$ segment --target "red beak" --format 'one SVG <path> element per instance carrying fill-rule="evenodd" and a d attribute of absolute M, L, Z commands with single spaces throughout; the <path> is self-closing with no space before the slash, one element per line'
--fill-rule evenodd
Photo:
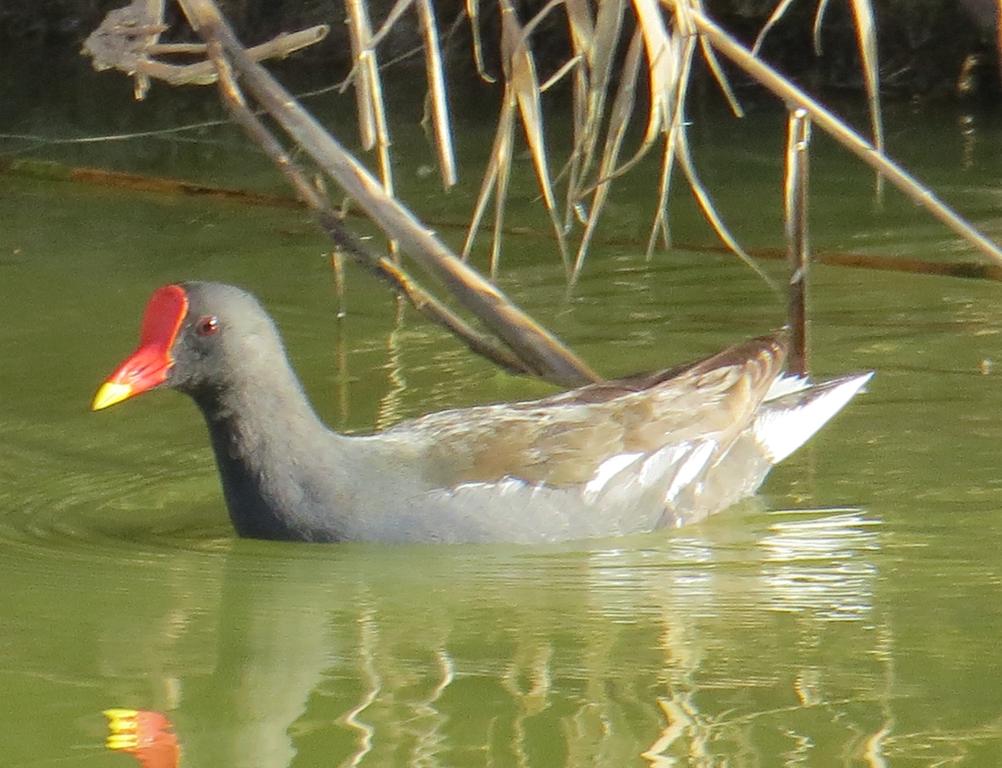
<path fill-rule="evenodd" d="M 140 332 L 140 343 L 136 350 L 126 358 L 98 390 L 90 408 L 95 411 L 103 409 L 158 386 L 164 382 L 173 363 L 172 348 L 188 310 L 188 299 L 184 289 L 177 285 L 169 285 L 157 289 L 151 297 L 146 308 Z"/>

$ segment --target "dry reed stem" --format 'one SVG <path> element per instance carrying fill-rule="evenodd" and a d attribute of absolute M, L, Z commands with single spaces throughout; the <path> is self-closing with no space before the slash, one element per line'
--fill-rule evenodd
<path fill-rule="evenodd" d="M 220 43 L 213 41 L 206 46 L 219 75 L 219 87 L 222 100 L 233 118 L 271 159 L 297 192 L 301 200 L 315 212 L 322 227 L 335 243 L 336 250 L 332 258 L 338 297 L 339 317 L 344 313 L 343 276 L 340 254 L 345 253 L 389 284 L 398 295 L 407 299 L 416 310 L 460 339 L 468 348 L 511 372 L 523 374 L 531 371 L 508 350 L 499 346 L 491 339 L 479 333 L 449 309 L 429 294 L 400 267 L 387 259 L 373 254 L 342 223 L 331 207 L 329 200 L 310 184 L 303 172 L 282 147 L 278 141 L 248 107 L 227 60 L 223 54 Z"/>
<path fill-rule="evenodd" d="M 360 143 L 363 149 L 370 150 L 375 146 L 376 137 L 375 116 L 373 112 L 374 100 L 370 92 L 371 82 L 366 61 L 371 55 L 371 31 L 368 18 L 366 3 L 362 0 L 346 0 L 345 5 L 347 16 L 346 20 L 352 51 L 352 56 L 355 66 L 348 78 L 353 82 L 356 99 L 356 111 L 359 129 Z"/>
<path fill-rule="evenodd" d="M 586 254 L 596 230 L 597 225 L 609 193 L 611 180 L 633 111 L 636 95 L 636 89 L 643 46 L 642 35 L 638 29 L 634 34 L 621 70 L 619 83 L 613 104 L 604 148 L 598 170 L 600 180 L 594 188 L 589 213 L 575 261 L 571 281 L 576 281 L 583 267 Z"/>
<path fill-rule="evenodd" d="M 478 9 L 480 0 L 466 0 L 466 12 L 470 20 L 474 59 L 477 71 L 482 80 L 488 83 L 492 83 L 496 82 L 496 78 L 487 73 L 484 63 L 482 50 L 483 50 L 482 40 L 480 32 L 479 15 Z"/>
<path fill-rule="evenodd" d="M 885 151 L 884 134 L 879 92 L 879 78 L 876 31 L 876 26 L 870 0 L 850 0 L 854 16 L 860 55 L 871 120 L 871 129 L 875 148 L 882 155 Z M 883 194 L 883 176 L 878 172 L 876 176 L 876 191 L 879 197 Z"/>
<path fill-rule="evenodd" d="M 434 140 L 438 155 L 440 173 L 443 185 L 447 189 L 453 187 L 458 179 L 445 80 L 436 19 L 431 0 L 417 0 L 419 22 L 423 35 L 427 78 L 429 89 Z"/>
<path fill-rule="evenodd" d="M 579 276 L 614 180 L 632 169 L 660 139 L 663 146 L 659 199 L 648 245 L 649 254 L 660 235 L 669 243 L 668 198 L 676 158 L 700 207 L 721 239 L 743 259 L 749 259 L 720 221 L 692 163 L 685 133 L 685 102 L 692 57 L 691 28 L 697 29 L 703 54 L 726 96 L 730 90 L 716 63 L 714 49 L 730 58 L 750 75 L 792 105 L 806 109 L 813 121 L 878 171 L 878 180 L 886 177 L 997 263 L 1002 263 L 1000 248 L 966 223 L 882 153 L 883 131 L 879 108 L 875 36 L 871 0 L 851 0 L 864 67 L 874 141 L 871 145 L 734 41 L 707 17 L 700 0 L 608 0 L 595 4 L 582 0 L 550 0 L 523 28 L 509 0 L 497 0 L 502 13 L 502 58 L 505 90 L 494 143 L 468 229 L 463 255 L 468 254 L 492 196 L 494 205 L 491 269 L 496 274 L 501 257 L 504 214 L 514 156 L 515 120 L 522 123 L 540 190 L 571 283 Z M 456 180 L 443 72 L 431 0 L 398 0 L 375 36 L 371 35 L 363 0 L 349 0 L 352 37 L 358 60 L 352 76 L 359 94 L 361 131 L 369 133 L 369 146 L 378 146 L 384 191 L 392 193 L 388 134 L 374 49 L 415 1 L 422 34 L 431 105 L 429 109 L 444 184 Z M 622 164 L 619 160 L 635 103 L 636 76 L 630 54 L 611 110 L 606 105 L 627 7 L 636 19 L 649 74 L 650 102 L 644 134 L 632 157 Z M 557 189 L 549 173 L 550 157 L 545 144 L 541 92 L 553 82 L 572 73 L 572 126 L 575 144 L 557 180 L 565 197 L 557 214 Z M 537 79 L 530 41 L 534 29 L 560 6 L 566 13 L 573 53 L 543 87 Z M 482 78 L 493 80 L 484 70 L 478 2 L 467 0 L 467 12 L 473 32 L 474 59 Z M 565 236 L 577 218 L 583 223 L 572 266 L 569 262 Z M 786 11 L 793 0 L 779 1 L 759 40 Z M 816 35 L 827 7 L 827 0 L 820 0 L 816 12 Z M 163 0 L 140 0 L 154 7 Z M 597 151 L 603 133 L 605 138 L 601 154 Z M 669 28 L 665 16 L 671 16 L 674 26 Z"/>
<path fill-rule="evenodd" d="M 814 123 L 851 152 L 882 174 L 910 198 L 931 213 L 944 224 L 992 260 L 1002 265 L 1002 250 L 938 199 L 934 193 L 869 143 L 823 106 L 755 57 L 743 46 L 706 16 L 695 10 L 690 10 L 700 32 L 722 53 L 762 85 L 790 104 L 805 109 Z M 685 0 L 661 0 L 671 6 Z"/>
<path fill-rule="evenodd" d="M 407 253 L 440 280 L 459 302 L 479 318 L 523 360 L 529 370 L 556 383 L 575 385 L 600 378 L 555 338 L 516 307 L 495 287 L 456 258 L 449 249 L 396 200 L 388 196 L 367 170 L 360 164 L 259 65 L 250 60 L 212 0 L 179 0 L 191 25 L 207 40 L 218 41 L 239 71 L 248 90 L 314 161 L 343 188 L 392 239 L 398 239 Z"/>
<path fill-rule="evenodd" d="M 97 29 L 88 36 L 81 51 L 92 59 L 92 65 L 97 71 L 113 68 L 135 78 L 134 95 L 137 100 L 144 99 L 152 79 L 158 79 L 173 85 L 206 85 L 216 82 L 216 70 L 210 61 L 203 61 L 185 65 L 171 65 L 150 57 L 157 54 L 188 53 L 203 53 L 204 46 L 181 44 L 160 44 L 159 37 L 167 28 L 163 21 L 165 0 L 135 0 L 129 5 L 109 12 Z M 329 31 L 327 25 L 319 25 L 297 32 L 280 34 L 271 40 L 248 49 L 248 55 L 255 60 L 283 57 L 323 40 Z"/>
<path fill-rule="evenodd" d="M 346 4 L 351 42 L 356 65 L 353 71 L 360 133 L 363 147 L 368 150 L 375 148 L 383 188 L 388 196 L 394 196 L 394 183 L 390 150 L 391 144 L 377 53 L 373 38 L 366 0 L 348 0 Z M 397 254 L 397 242 L 391 238 L 388 243 L 391 253 Z M 394 10 L 404 11 L 408 4 L 405 0 L 400 0 Z"/>
<path fill-rule="evenodd" d="M 787 361 L 787 370 L 794 375 L 808 375 L 808 348 L 806 298 L 808 272 L 809 268 L 808 207 L 810 121 L 805 110 L 799 108 L 792 111 L 789 117 L 786 156 L 786 171 L 784 188 L 785 228 L 790 266 L 788 314 L 791 341 Z"/>
<path fill-rule="evenodd" d="M 996 27 L 996 50 L 998 54 L 999 77 L 1002 78 L 1002 0 L 997 0 Z"/>
<path fill-rule="evenodd" d="M 505 64 L 506 82 L 512 86 L 545 207 L 552 224 L 565 271 L 569 274 L 570 266 L 562 224 L 557 212 L 551 177 L 549 172 L 539 85 L 532 53 L 527 43 L 528 36 L 541 19 L 556 5 L 552 2 L 545 7 L 523 29 L 509 0 L 501 0 L 502 10 L 502 57 Z M 508 161 L 510 166 L 511 157 L 509 153 Z"/>

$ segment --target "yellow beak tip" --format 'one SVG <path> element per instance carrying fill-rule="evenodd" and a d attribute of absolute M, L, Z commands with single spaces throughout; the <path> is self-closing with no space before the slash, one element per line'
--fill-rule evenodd
<path fill-rule="evenodd" d="M 139 744 L 139 739 L 135 734 L 127 735 L 120 735 L 116 734 L 108 737 L 105 742 L 106 748 L 110 750 L 135 750 Z"/>
<path fill-rule="evenodd" d="M 106 408 L 128 399 L 133 393 L 133 388 L 128 385 L 109 381 L 104 383 L 99 389 L 96 394 L 91 405 L 91 411 L 98 411 Z"/>
<path fill-rule="evenodd" d="M 135 717 L 138 713 L 138 711 L 134 709 L 120 708 L 110 708 L 102 711 L 103 715 L 110 719 L 115 718 Z"/>

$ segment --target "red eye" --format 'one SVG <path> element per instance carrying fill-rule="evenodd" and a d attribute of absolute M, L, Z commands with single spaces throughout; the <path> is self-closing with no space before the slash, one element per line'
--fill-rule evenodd
<path fill-rule="evenodd" d="M 209 315 L 200 318 L 196 325 L 196 332 L 201 336 L 210 336 L 218 332 L 220 327 L 218 317 Z"/>

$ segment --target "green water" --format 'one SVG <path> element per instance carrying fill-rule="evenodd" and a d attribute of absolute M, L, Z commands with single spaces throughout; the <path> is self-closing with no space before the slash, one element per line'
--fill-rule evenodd
<path fill-rule="evenodd" d="M 874 385 L 804 450 L 775 470 L 760 497 L 687 530 L 548 548 L 313 546 L 235 540 L 230 530 L 200 416 L 180 394 L 154 393 L 97 415 L 86 410 L 95 388 L 132 346 L 148 292 L 166 281 L 189 278 L 234 282 L 255 291 L 276 316 L 307 389 L 326 420 L 342 430 L 363 431 L 435 409 L 537 395 L 546 387 L 499 374 L 397 304 L 365 274 L 349 268 L 346 318 L 339 322 L 324 243 L 302 213 L 0 175 L 0 690 L 4 727 L 3 765 L 123 766 L 128 759 L 103 750 L 103 708 L 118 706 L 165 711 L 177 727 L 185 766 L 554 766 L 997 765 L 1001 763 L 1002 491 L 999 463 L 1002 339 L 998 285 L 972 281 L 821 267 L 812 274 L 814 367 L 819 374 L 876 368 Z M 654 166 L 624 185 L 578 289 L 569 301 L 546 235 L 508 238 L 502 285 L 517 301 L 609 376 L 676 363 L 781 324 L 783 305 L 757 278 L 725 256 L 689 251 L 643 260 Z M 948 259 L 974 256 L 892 191 L 881 209 L 871 198 L 872 178 L 820 139 L 814 164 L 813 237 L 819 249 Z M 1002 128 L 983 115 L 966 139 L 954 114 L 901 112 L 888 126 L 892 149 L 997 241 L 1001 237 Z M 760 114 L 745 125 L 697 119 L 693 145 L 704 177 L 739 236 L 751 246 L 779 246 L 780 115 Z M 222 143 L 48 148 L 46 157 L 281 189 L 235 134 L 223 132 Z M 454 244 L 478 179 L 471 165 L 459 194 L 423 203 Z M 680 197 L 674 221 L 679 242 L 713 242 L 692 205 Z M 427 186 L 413 171 L 423 158 L 403 137 L 399 184 L 421 198 Z M 15 128 L 40 131 L 29 113 Z"/>

